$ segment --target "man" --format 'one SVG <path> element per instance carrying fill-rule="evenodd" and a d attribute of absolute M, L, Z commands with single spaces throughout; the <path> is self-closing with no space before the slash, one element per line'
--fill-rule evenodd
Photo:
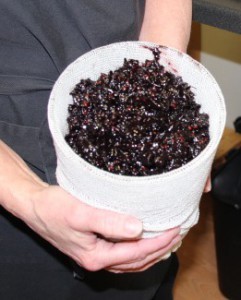
<path fill-rule="evenodd" d="M 0 202 L 1 206 L 0 227 L 0 299 L 105 299 L 154 299 L 155 295 L 166 295 L 164 299 L 171 299 L 171 288 L 176 270 L 176 266 L 173 258 L 158 263 L 172 247 L 180 241 L 179 229 L 175 228 L 156 238 L 150 239 L 138 239 L 143 231 L 141 222 L 132 217 L 93 208 L 74 198 L 56 184 L 55 173 L 55 154 L 46 119 L 46 110 L 48 98 L 52 86 L 62 70 L 77 57 L 96 47 L 117 41 L 134 40 L 139 39 L 177 48 L 182 51 L 186 51 L 190 33 L 191 19 L 191 0 L 178 0 L 117 1 L 98 0 L 46 1 L 31 1 L 1 0 L 0 37 L 1 68 L 0 83 L 0 139 Z M 113 243 L 104 238 L 123 239 L 122 243 Z M 69 258 L 76 263 L 71 264 Z"/>

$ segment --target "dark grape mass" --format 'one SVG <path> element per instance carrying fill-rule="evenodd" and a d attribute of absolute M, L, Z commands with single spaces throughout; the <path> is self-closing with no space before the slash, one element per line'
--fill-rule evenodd
<path fill-rule="evenodd" d="M 65 137 L 66 141 L 74 151 L 89 163 L 101 169 L 120 175 L 140 176 L 160 174 L 181 167 L 193 159 L 205 148 L 209 141 L 209 118 L 207 114 L 200 112 L 200 105 L 195 102 L 195 96 L 190 87 L 180 76 L 166 70 L 159 62 L 161 53 L 158 47 L 152 49 L 154 58 L 143 63 L 133 59 L 124 59 L 123 66 L 106 74 L 101 74 L 97 80 L 83 79 L 77 84 L 71 93 L 74 102 L 68 108 L 69 115 L 67 119 L 69 131 Z"/>

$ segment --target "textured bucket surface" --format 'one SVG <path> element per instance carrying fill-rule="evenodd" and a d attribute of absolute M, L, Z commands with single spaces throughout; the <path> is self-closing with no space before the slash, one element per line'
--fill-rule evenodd
<path fill-rule="evenodd" d="M 216 81 L 206 68 L 187 55 L 170 48 L 162 47 L 160 62 L 166 69 L 183 78 L 191 86 L 195 96 L 196 102 L 201 104 L 201 110 L 209 114 L 210 118 L 210 142 L 201 154 L 183 167 L 164 174 L 140 177 L 122 176 L 110 173 L 96 168 L 79 157 L 66 143 L 64 137 L 67 132 L 67 107 L 72 101 L 70 94 L 76 84 L 82 79 L 90 78 L 94 80 L 98 78 L 101 73 L 107 73 L 120 67 L 123 63 L 124 58 L 133 58 L 143 62 L 147 59 L 153 59 L 152 51 L 142 46 L 155 47 L 155 44 L 139 42 L 123 42 L 109 45 L 93 50 L 82 56 L 68 66 L 60 76 L 55 85 L 50 96 L 48 111 L 49 126 L 54 140 L 58 160 L 57 171 L 57 180 L 62 187 L 81 200 L 93 206 L 134 215 L 143 221 L 145 231 L 144 237 L 154 235 L 172 227 L 181 226 L 183 232 L 187 232 L 189 228 L 196 224 L 199 216 L 199 203 L 207 177 L 210 171 L 214 156 L 225 126 L 226 112 L 222 93 Z"/>

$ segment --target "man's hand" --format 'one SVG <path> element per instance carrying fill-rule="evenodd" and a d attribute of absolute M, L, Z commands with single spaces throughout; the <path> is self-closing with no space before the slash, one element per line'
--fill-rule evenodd
<path fill-rule="evenodd" d="M 156 263 L 180 241 L 179 229 L 173 229 L 156 238 L 144 239 L 139 239 L 142 232 L 142 223 L 133 217 L 91 207 L 74 198 L 58 186 L 49 186 L 37 191 L 33 196 L 34 214 L 27 222 L 29 226 L 61 251 L 71 257 L 80 265 L 91 271 L 106 269 L 115 272 L 126 272 L 141 271 Z M 113 240 L 119 240 L 119 242 L 113 242 Z"/>
<path fill-rule="evenodd" d="M 61 251 L 71 257 L 80 265 L 89 270 L 96 271 L 96 270 L 105 269 L 115 272 L 126 272 L 141 271 L 151 266 L 164 257 L 172 248 L 178 244 L 181 238 L 179 234 L 179 229 L 173 229 L 156 238 L 148 239 L 140 239 L 142 231 L 142 224 L 136 219 L 132 217 L 104 210 L 97 209 L 89 206 L 83 203 L 68 193 L 58 186 L 50 186 L 44 182 L 31 171 L 20 157 L 5 144 L 0 141 L 0 204 L 31 227 L 36 232 Z M 112 242 L 117 240 L 122 240 L 119 242 Z"/>

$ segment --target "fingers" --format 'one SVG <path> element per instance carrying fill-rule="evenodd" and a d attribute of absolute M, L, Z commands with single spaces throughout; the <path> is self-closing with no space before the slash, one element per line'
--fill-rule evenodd
<path fill-rule="evenodd" d="M 212 187 L 211 184 L 211 177 L 209 176 L 206 183 L 204 190 L 204 193 L 206 193 L 210 192 Z"/>
<path fill-rule="evenodd" d="M 118 274 L 123 273 L 131 273 L 142 272 L 148 269 L 153 266 L 159 262 L 163 260 L 163 257 L 158 257 L 158 258 L 141 266 L 142 267 L 135 267 L 137 266 L 132 264 L 128 267 L 130 268 L 122 269 L 115 267 L 106 269 L 107 271 Z M 164 258 L 166 259 L 170 257 L 171 253 L 170 254 L 169 252 L 168 257 Z"/>
<path fill-rule="evenodd" d="M 170 244 L 158 251 L 146 256 L 143 260 L 135 261 L 131 263 L 112 266 L 108 268 L 106 268 L 107 270 L 115 273 L 132 272 L 138 272 L 143 271 L 147 269 L 158 262 L 169 258 L 172 252 L 176 251 L 180 246 L 181 244 L 181 238 L 182 237 L 178 236 L 176 238 L 172 240 Z"/>
<path fill-rule="evenodd" d="M 176 228 L 166 232 L 162 235 L 155 238 L 141 239 L 137 241 L 133 241 L 119 242 L 115 244 L 107 242 L 101 239 L 98 242 L 98 244 L 95 249 L 95 267 L 92 263 L 92 268 L 96 269 L 106 268 L 108 267 L 131 263 L 140 261 L 144 261 L 144 265 L 156 257 L 151 255 L 158 252 L 157 256 L 163 255 L 180 239 L 179 234 L 180 230 Z M 176 238 L 177 238 L 173 243 L 172 241 Z M 139 265 L 136 266 L 139 267 Z"/>
<path fill-rule="evenodd" d="M 96 271 L 102 269 L 110 268 L 110 270 L 123 272 L 128 271 L 141 270 L 151 265 L 162 258 L 180 239 L 180 228 L 175 228 L 167 231 L 155 238 L 137 239 L 141 236 L 142 230 L 142 223 L 135 218 L 106 210 L 94 208 L 82 203 L 81 206 L 74 206 L 75 209 L 71 211 L 71 225 L 75 230 L 77 239 L 75 242 L 76 246 L 84 241 L 85 247 L 80 247 L 75 247 L 74 260 L 90 271 Z M 116 239 L 122 241 L 115 243 L 110 241 Z M 90 245 L 86 248 L 86 244 Z"/>

